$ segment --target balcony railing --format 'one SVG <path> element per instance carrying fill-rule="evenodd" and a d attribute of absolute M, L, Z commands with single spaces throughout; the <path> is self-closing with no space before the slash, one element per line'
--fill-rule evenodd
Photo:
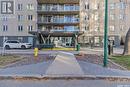
<path fill-rule="evenodd" d="M 58 19 L 46 20 L 41 19 L 43 18 L 38 18 L 38 23 L 79 23 L 79 19 L 74 19 L 68 20 L 62 19 Z"/>
<path fill-rule="evenodd" d="M 69 30 L 69 29 L 46 29 L 41 31 L 57 32 L 57 31 L 60 32 L 61 31 L 61 32 L 76 32 L 76 31 L 81 31 L 78 29 Z M 40 29 L 41 30 L 41 29 Z"/>
<path fill-rule="evenodd" d="M 79 29 L 69 30 L 64 30 L 66 29 L 60 30 L 56 30 L 53 29 L 49 31 L 55 32 L 56 31 L 67 32 L 72 32 L 79 31 Z"/>
<path fill-rule="evenodd" d="M 68 8 L 63 6 L 63 7 L 58 6 L 56 7 L 46 7 L 38 6 L 37 10 L 40 11 L 47 11 L 51 12 L 49 11 L 58 12 L 71 11 L 79 11 L 79 6 L 74 6 L 69 8 L 68 6 Z"/>

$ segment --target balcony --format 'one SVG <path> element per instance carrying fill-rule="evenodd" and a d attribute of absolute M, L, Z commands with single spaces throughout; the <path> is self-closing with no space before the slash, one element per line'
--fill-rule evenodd
<path fill-rule="evenodd" d="M 42 18 L 38 18 L 38 24 L 41 25 L 70 25 L 68 26 L 73 25 L 79 25 L 79 19 L 75 19 L 67 20 L 60 18 L 62 19 L 57 19 L 43 20 Z"/>
<path fill-rule="evenodd" d="M 74 15 L 79 14 L 79 11 L 48 11 L 38 10 L 38 14 L 49 15 L 47 14 L 52 15 L 66 15 L 73 14 Z"/>
<path fill-rule="evenodd" d="M 69 3 L 74 4 L 79 4 L 80 0 L 37 0 L 39 4 L 40 3 L 46 3 L 44 4 L 49 3 L 53 3 L 58 4 L 56 3 L 65 4 L 71 4 Z"/>
<path fill-rule="evenodd" d="M 39 14 L 64 14 L 62 15 L 67 14 L 79 14 L 79 6 L 77 5 L 68 6 L 64 5 L 58 5 L 54 6 L 53 4 L 52 6 L 50 5 L 45 6 L 47 5 L 39 5 L 37 11 Z"/>
<path fill-rule="evenodd" d="M 47 29 L 43 30 L 39 29 L 42 31 L 55 32 L 79 32 L 80 30 L 75 28 L 73 29 L 68 30 L 70 29 Z"/>

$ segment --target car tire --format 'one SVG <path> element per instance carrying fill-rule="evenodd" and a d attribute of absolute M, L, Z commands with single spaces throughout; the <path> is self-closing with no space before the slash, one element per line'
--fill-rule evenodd
<path fill-rule="evenodd" d="M 26 49 L 26 46 L 22 45 L 21 48 L 22 49 Z"/>
<path fill-rule="evenodd" d="M 10 47 L 11 46 L 7 45 L 6 44 L 5 49 L 10 49 Z"/>

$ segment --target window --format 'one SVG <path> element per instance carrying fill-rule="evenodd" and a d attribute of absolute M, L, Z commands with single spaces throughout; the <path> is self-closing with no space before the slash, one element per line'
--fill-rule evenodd
<path fill-rule="evenodd" d="M 34 5 L 32 4 L 28 4 L 27 6 L 27 10 L 34 10 Z"/>
<path fill-rule="evenodd" d="M 7 25 L 3 25 L 3 32 L 6 32 L 8 30 L 8 26 Z"/>
<path fill-rule="evenodd" d="M 114 14 L 110 14 L 110 19 L 113 20 L 115 19 L 115 15 Z"/>
<path fill-rule="evenodd" d="M 58 10 L 61 11 L 65 10 L 64 9 L 64 5 L 61 4 L 61 6 L 60 4 Z"/>
<path fill-rule="evenodd" d="M 115 4 L 113 3 L 110 4 L 110 9 L 115 9 Z"/>
<path fill-rule="evenodd" d="M 31 20 L 29 21 L 33 20 L 33 15 L 28 15 L 28 20 Z"/>
<path fill-rule="evenodd" d="M 73 20 L 73 16 L 72 15 L 68 15 L 64 17 L 64 22 L 75 22 Z"/>
<path fill-rule="evenodd" d="M 4 16 L 0 19 L 3 21 L 8 21 L 8 18 L 5 16 Z"/>
<path fill-rule="evenodd" d="M 23 10 L 23 5 L 22 4 L 18 4 L 18 10 L 21 11 Z"/>
<path fill-rule="evenodd" d="M 74 5 L 70 5 L 70 10 L 72 10 L 70 11 L 75 10 L 74 7 Z"/>
<path fill-rule="evenodd" d="M 89 31 L 89 26 L 85 26 L 85 31 Z"/>
<path fill-rule="evenodd" d="M 23 19 L 23 15 L 18 15 L 18 21 L 22 21 Z"/>
<path fill-rule="evenodd" d="M 89 9 L 89 3 L 87 6 L 87 9 Z"/>
<path fill-rule="evenodd" d="M 89 16 L 87 15 L 85 15 L 84 19 L 85 21 L 89 20 Z"/>
<path fill-rule="evenodd" d="M 95 4 L 93 8 L 96 9 L 98 9 L 98 4 Z"/>
<path fill-rule="evenodd" d="M 18 37 L 18 41 L 21 42 L 23 42 L 23 37 Z"/>
<path fill-rule="evenodd" d="M 93 29 L 97 32 L 100 30 L 98 25 L 95 25 L 95 29 Z"/>
<path fill-rule="evenodd" d="M 120 14 L 119 18 L 120 20 L 124 20 L 125 18 L 125 14 Z"/>
<path fill-rule="evenodd" d="M 79 6 L 77 5 L 75 5 L 75 10 L 79 11 Z"/>
<path fill-rule="evenodd" d="M 95 14 L 91 14 L 91 18 L 94 19 L 95 18 Z"/>
<path fill-rule="evenodd" d="M 28 26 L 28 31 L 32 31 L 33 30 L 33 26 L 31 25 L 32 26 Z"/>
<path fill-rule="evenodd" d="M 64 10 L 67 11 L 71 11 L 75 10 L 75 6 L 70 4 L 66 4 L 64 7 Z M 78 10 L 77 6 L 76 9 Z"/>
<path fill-rule="evenodd" d="M 23 31 L 23 26 L 21 25 L 18 26 L 18 31 L 21 32 Z"/>
<path fill-rule="evenodd" d="M 126 4 L 124 2 L 120 2 L 119 7 L 121 9 L 125 9 L 126 8 Z"/>
<path fill-rule="evenodd" d="M 70 11 L 70 5 L 65 5 L 64 10 L 66 11 Z"/>
<path fill-rule="evenodd" d="M 99 20 L 99 15 L 97 14 L 99 13 L 95 14 L 95 19 L 96 21 Z"/>
<path fill-rule="evenodd" d="M 87 16 L 85 16 L 85 22 L 87 20 Z"/>
<path fill-rule="evenodd" d="M 86 32 L 87 28 L 85 25 L 85 30 Z"/>
<path fill-rule="evenodd" d="M 87 6 L 85 4 L 85 9 L 87 9 Z"/>
<path fill-rule="evenodd" d="M 115 31 L 115 26 L 111 26 L 109 27 L 110 31 L 113 31 L 111 32 Z"/>
<path fill-rule="evenodd" d="M 89 31 L 89 26 L 85 26 L 85 31 Z"/>
<path fill-rule="evenodd" d="M 4 35 L 3 40 L 4 42 L 8 40 L 8 37 L 5 37 Z"/>
<path fill-rule="evenodd" d="M 52 4 L 54 5 L 50 5 L 50 10 L 57 11 L 58 9 L 58 5 L 56 4 Z"/>
<path fill-rule="evenodd" d="M 86 10 L 89 9 L 89 3 L 87 1 L 85 4 L 85 8 Z"/>
<path fill-rule="evenodd" d="M 64 26 L 65 31 L 75 31 L 75 27 L 73 26 Z"/>
<path fill-rule="evenodd" d="M 124 27 L 126 27 L 124 25 L 120 25 L 120 31 L 124 31 Z"/>
<path fill-rule="evenodd" d="M 100 38 L 98 37 L 94 37 L 94 41 L 97 46 L 100 42 Z"/>

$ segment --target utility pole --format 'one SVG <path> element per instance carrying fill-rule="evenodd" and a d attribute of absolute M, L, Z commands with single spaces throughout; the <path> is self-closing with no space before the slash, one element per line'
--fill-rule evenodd
<path fill-rule="evenodd" d="M 107 67 L 108 59 L 108 0 L 105 0 L 105 16 L 104 29 L 104 67 Z"/>

